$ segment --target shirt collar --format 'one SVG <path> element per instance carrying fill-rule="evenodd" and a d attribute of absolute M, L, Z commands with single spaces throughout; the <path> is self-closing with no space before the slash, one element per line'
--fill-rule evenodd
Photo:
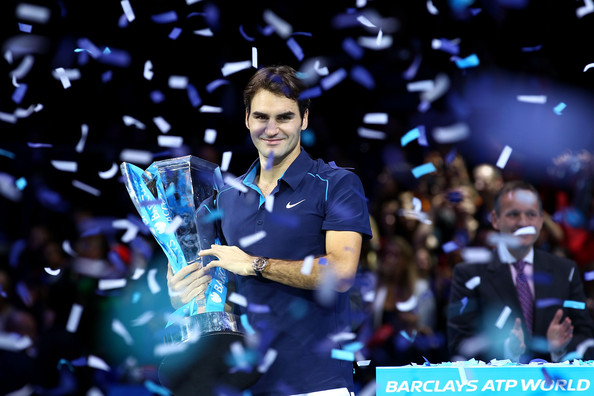
<path fill-rule="evenodd" d="M 506 246 L 502 244 L 498 244 L 497 248 L 498 256 L 501 262 L 507 264 L 513 263 L 518 261 L 509 251 Z M 527 255 L 522 259 L 525 263 L 533 264 L 534 260 L 534 250 L 535 249 L 531 248 Z"/>

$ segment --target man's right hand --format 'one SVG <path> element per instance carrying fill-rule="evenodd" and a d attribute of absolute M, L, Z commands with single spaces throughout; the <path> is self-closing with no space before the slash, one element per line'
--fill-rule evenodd
<path fill-rule="evenodd" d="M 516 318 L 513 329 L 511 330 L 509 338 L 509 345 L 510 351 L 514 357 L 519 357 L 525 352 L 526 348 L 524 336 L 521 324 L 521 318 Z"/>
<path fill-rule="evenodd" d="M 167 283 L 172 306 L 176 309 L 181 307 L 196 298 L 203 297 L 212 278 L 208 270 L 201 268 L 199 263 L 195 263 L 190 265 L 185 266 L 174 275 L 171 266 L 168 262 Z"/>

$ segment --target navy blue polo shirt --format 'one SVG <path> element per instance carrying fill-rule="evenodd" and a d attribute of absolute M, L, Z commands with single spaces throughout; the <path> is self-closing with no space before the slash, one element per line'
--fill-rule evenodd
<path fill-rule="evenodd" d="M 330 230 L 360 232 L 366 239 L 371 237 L 368 209 L 360 179 L 351 171 L 330 166 L 321 160 L 314 160 L 303 150 L 282 176 L 272 192 L 274 203 L 272 210 L 267 210 L 264 197 L 254 182 L 260 165 L 258 159 L 240 179 L 247 192 L 228 186 L 223 187 L 215 200 L 221 213 L 221 229 L 225 244 L 239 246 L 249 255 L 289 260 L 301 260 L 311 255 L 316 256 L 325 255 L 325 231 Z M 326 305 L 319 302 L 315 291 L 296 288 L 253 276 L 236 276 L 236 291 L 247 298 L 248 308 L 241 308 L 247 315 L 249 323 L 261 336 L 259 348 L 262 355 L 270 348 L 279 352 L 273 364 L 251 390 L 253 394 L 282 395 L 343 387 L 353 388 L 352 362 L 332 358 L 332 349 L 342 347 L 330 340 L 329 336 L 349 330 L 350 312 L 348 293 L 336 293 L 332 303 Z M 264 237 L 247 246 L 240 246 L 240 239 L 264 231 Z"/>

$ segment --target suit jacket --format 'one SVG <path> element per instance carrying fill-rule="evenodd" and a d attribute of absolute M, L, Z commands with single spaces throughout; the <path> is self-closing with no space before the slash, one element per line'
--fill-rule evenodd
<path fill-rule="evenodd" d="M 586 309 L 564 308 L 564 301 L 577 301 L 585 304 L 585 296 L 581 276 L 575 262 L 534 249 L 534 285 L 535 301 L 532 338 L 526 330 L 521 307 L 509 265 L 501 262 L 495 251 L 489 263 L 460 263 L 454 267 L 453 278 L 447 317 L 447 332 L 449 352 L 452 357 L 474 358 L 485 361 L 509 358 L 504 353 L 504 342 L 509 335 L 517 317 L 521 318 L 527 349 L 520 361 L 525 362 L 535 358 L 552 361 L 545 335 L 549 325 L 558 308 L 564 309 L 564 316 L 570 316 L 574 329 L 574 335 L 568 346 L 567 351 L 573 351 L 579 343 L 594 336 L 594 323 Z M 466 283 L 474 277 L 480 277 L 480 284 L 473 288 L 466 287 Z M 512 310 L 507 319 L 503 322 L 506 307 Z"/>

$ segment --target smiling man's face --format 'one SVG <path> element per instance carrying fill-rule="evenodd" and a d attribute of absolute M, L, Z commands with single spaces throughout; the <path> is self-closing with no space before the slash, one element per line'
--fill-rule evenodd
<path fill-rule="evenodd" d="M 525 247 L 532 246 L 536 241 L 542 228 L 543 222 L 543 215 L 540 207 L 538 198 L 535 193 L 529 190 L 518 189 L 506 193 L 501 197 L 499 213 L 492 211 L 492 224 L 495 229 L 503 233 L 510 234 L 514 234 L 519 228 L 533 226 L 536 232 L 517 236 L 521 239 L 521 246 Z"/>

